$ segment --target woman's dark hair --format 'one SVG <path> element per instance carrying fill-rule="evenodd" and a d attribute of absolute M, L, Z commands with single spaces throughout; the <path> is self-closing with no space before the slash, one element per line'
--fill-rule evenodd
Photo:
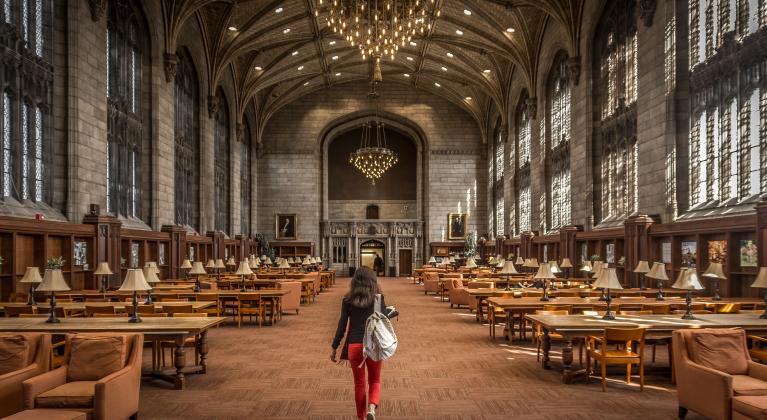
<path fill-rule="evenodd" d="M 357 269 L 351 281 L 349 290 L 344 297 L 353 306 L 359 308 L 367 308 L 373 305 L 375 301 L 376 294 L 380 293 L 377 283 L 376 273 L 368 267 L 362 267 Z"/>

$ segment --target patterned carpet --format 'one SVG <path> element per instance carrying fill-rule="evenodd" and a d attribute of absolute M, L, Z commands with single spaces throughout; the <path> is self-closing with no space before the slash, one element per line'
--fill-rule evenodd
<path fill-rule="evenodd" d="M 648 376 L 644 393 L 624 384 L 621 373 L 615 373 L 606 393 L 601 392 L 598 379 L 563 386 L 558 369 L 558 343 L 552 346 L 554 369 L 544 372 L 536 361 L 535 348 L 529 344 L 508 346 L 502 339 L 490 340 L 487 326 L 480 326 L 466 309 L 453 309 L 433 296 L 424 296 L 420 287 L 403 278 L 385 278 L 380 281 L 388 304 L 397 305 L 402 316 L 394 324 L 400 343 L 397 355 L 384 365 L 379 419 L 553 419 L 671 419 L 676 417 L 676 395 L 668 377 L 663 374 Z M 140 418 L 175 419 L 303 419 L 322 420 L 354 418 L 353 385 L 350 368 L 332 364 L 328 359 L 331 339 L 336 325 L 341 299 L 349 279 L 339 279 L 337 286 L 318 297 L 316 303 L 302 307 L 299 315 L 287 315 L 274 327 L 244 326 L 241 330 L 231 326 L 214 329 L 209 335 L 210 344 L 208 374 L 187 376 L 187 390 L 173 391 L 160 384 L 142 382 Z M 665 365 L 665 348 L 659 348 L 659 365 Z M 147 354 L 145 365 L 152 364 Z"/>

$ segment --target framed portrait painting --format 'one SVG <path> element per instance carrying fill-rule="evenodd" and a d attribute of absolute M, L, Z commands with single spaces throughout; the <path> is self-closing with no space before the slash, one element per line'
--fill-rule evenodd
<path fill-rule="evenodd" d="M 465 213 L 449 213 L 448 218 L 448 240 L 463 240 L 466 238 L 467 230 L 467 219 L 468 215 Z"/>
<path fill-rule="evenodd" d="M 278 214 L 275 215 L 275 238 L 278 240 L 295 240 L 297 237 L 297 218 L 296 214 Z"/>

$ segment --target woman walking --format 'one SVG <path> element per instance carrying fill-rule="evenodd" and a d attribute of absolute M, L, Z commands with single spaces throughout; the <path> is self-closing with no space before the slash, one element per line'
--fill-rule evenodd
<path fill-rule="evenodd" d="M 334 362 L 338 362 L 337 350 L 348 327 L 348 331 L 340 359 L 349 361 L 353 373 L 355 389 L 355 399 L 358 419 L 375 420 L 375 409 L 379 406 L 380 380 L 382 361 L 374 361 L 370 358 L 366 358 L 363 365 L 363 341 L 367 318 L 375 312 L 376 295 L 380 293 L 377 283 L 376 275 L 370 268 L 362 267 L 356 271 L 351 281 L 349 290 L 342 300 L 340 316 L 332 347 L 330 359 Z M 366 414 L 366 391 L 365 382 L 366 368 L 368 379 L 368 397 Z M 387 307 L 381 294 L 381 307 Z"/>

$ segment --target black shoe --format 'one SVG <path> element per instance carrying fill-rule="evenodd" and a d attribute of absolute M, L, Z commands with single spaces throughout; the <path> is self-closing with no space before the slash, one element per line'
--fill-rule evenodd
<path fill-rule="evenodd" d="M 366 419 L 367 420 L 375 420 L 375 414 L 372 412 L 368 412 Z"/>

